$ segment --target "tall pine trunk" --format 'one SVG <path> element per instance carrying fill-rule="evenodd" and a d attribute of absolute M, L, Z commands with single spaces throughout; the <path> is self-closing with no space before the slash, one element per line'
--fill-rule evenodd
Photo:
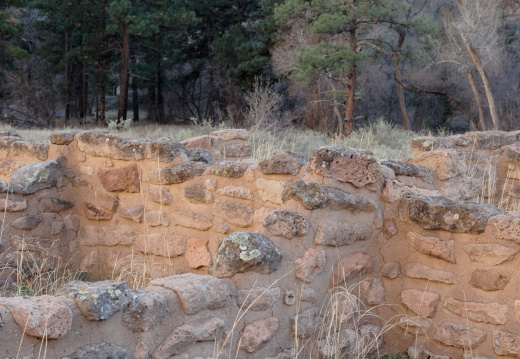
<path fill-rule="evenodd" d="M 356 73 L 356 64 L 355 60 L 353 60 L 349 71 L 347 75 L 346 103 L 345 110 L 345 127 L 342 122 L 340 126 L 339 125 L 340 132 L 346 136 L 350 135 L 354 128 L 355 120 L 354 114 L 355 106 Z M 356 53 L 358 44 L 357 41 L 356 28 L 354 27 L 349 33 L 349 47 L 350 51 L 354 54 Z"/>
<path fill-rule="evenodd" d="M 411 122 L 407 110 L 404 88 L 402 84 L 402 71 L 400 66 L 400 62 L 401 50 L 405 39 L 406 33 L 403 31 L 399 31 L 399 38 L 397 47 L 397 51 L 392 55 L 395 74 L 396 78 L 396 82 L 399 104 L 404 126 L 406 130 L 411 130 Z"/>
<path fill-rule="evenodd" d="M 70 74 L 68 57 L 69 47 L 69 33 L 67 29 L 65 32 L 65 58 L 66 58 L 64 75 L 65 85 L 65 122 L 66 126 L 69 122 L 70 118 Z"/>
<path fill-rule="evenodd" d="M 157 102 L 158 122 L 161 123 L 165 123 L 164 99 L 163 92 L 163 78 L 162 73 L 161 62 L 159 59 L 157 66 Z"/>
<path fill-rule="evenodd" d="M 130 38 L 128 28 L 128 24 L 124 23 L 121 28 L 122 34 L 122 47 L 121 52 L 122 64 L 122 68 L 120 80 L 120 92 L 118 110 L 117 121 L 126 121 L 128 105 L 128 93 L 130 69 Z"/>
<path fill-rule="evenodd" d="M 139 119 L 139 105 L 138 100 L 139 100 L 138 96 L 138 92 L 137 79 L 134 77 L 132 77 L 132 97 L 133 117 L 133 121 L 138 123 Z"/>

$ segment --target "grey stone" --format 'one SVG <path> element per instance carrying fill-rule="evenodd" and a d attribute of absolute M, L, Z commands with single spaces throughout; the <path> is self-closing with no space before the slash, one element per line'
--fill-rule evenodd
<path fill-rule="evenodd" d="M 300 179 L 288 184 L 282 193 L 282 198 L 283 202 L 293 199 L 301 203 L 307 209 L 312 210 L 322 208 L 328 208 L 335 210 L 346 209 L 353 212 L 363 211 L 364 212 L 371 212 L 376 211 L 378 207 L 375 202 L 359 194 L 348 194 L 335 188 L 325 187 L 316 183 L 308 182 Z"/>
<path fill-rule="evenodd" d="M 186 148 L 186 153 L 189 159 L 189 161 L 197 162 L 201 162 L 210 165 L 213 163 L 213 157 L 210 151 L 210 150 L 202 148 Z"/>
<path fill-rule="evenodd" d="M 59 145 L 68 145 L 73 141 L 76 134 L 82 132 L 82 130 L 59 130 L 61 131 L 56 131 L 51 134 L 50 137 L 50 141 L 52 144 Z"/>
<path fill-rule="evenodd" d="M 252 149 L 250 144 L 246 143 L 237 143 L 235 144 L 228 144 L 224 145 L 223 150 L 224 159 L 225 158 L 229 158 L 233 157 L 242 158 L 248 158 L 250 157 L 252 153 Z"/>
<path fill-rule="evenodd" d="M 254 212 L 252 207 L 247 205 L 220 199 L 217 199 L 214 206 L 215 215 L 224 221 L 235 225 L 242 228 L 248 227 L 252 225 L 254 220 Z"/>
<path fill-rule="evenodd" d="M 42 212 L 52 212 L 59 213 L 73 207 L 74 203 L 56 198 L 50 197 L 41 197 L 38 201 L 38 210 Z"/>
<path fill-rule="evenodd" d="M 429 197 L 411 194 L 404 197 L 400 203 L 400 213 L 406 213 L 411 220 L 423 228 L 434 230 L 444 230 L 459 233 L 467 233 L 478 234 L 484 232 L 488 219 L 503 212 L 495 206 L 462 201 L 456 202 L 443 197 Z"/>
<path fill-rule="evenodd" d="M 73 353 L 62 358 L 63 359 L 129 359 L 130 356 L 126 349 L 123 348 L 114 344 L 101 343 L 99 344 L 89 344 L 85 345 L 78 349 Z"/>
<path fill-rule="evenodd" d="M 168 227 L 170 223 L 170 221 L 164 212 L 160 211 L 147 211 L 145 215 L 145 220 L 148 225 L 148 226 L 153 227 L 163 226 Z"/>
<path fill-rule="evenodd" d="M 390 279 L 394 279 L 400 277 L 402 277 L 401 266 L 399 263 L 395 262 L 388 262 L 382 267 L 381 272 L 382 275 Z"/>
<path fill-rule="evenodd" d="M 452 272 L 442 270 L 433 268 L 425 265 L 421 263 L 407 263 L 405 272 L 407 277 L 411 278 L 422 279 L 449 284 L 453 284 L 457 283 L 455 276 Z"/>
<path fill-rule="evenodd" d="M 401 176 L 418 177 L 427 183 L 433 183 L 434 178 L 433 171 L 427 167 L 401 161 L 395 160 L 385 160 L 381 164 L 390 168 L 393 170 L 396 176 Z"/>
<path fill-rule="evenodd" d="M 206 231 L 211 228 L 213 224 L 212 220 L 202 215 L 193 212 L 187 211 L 173 211 L 172 214 L 172 220 L 173 224 L 189 228 L 198 229 L 196 230 Z"/>
<path fill-rule="evenodd" d="M 320 311 L 319 307 L 312 307 L 312 308 L 305 310 L 290 318 L 291 329 L 294 335 L 301 339 L 310 338 L 315 332 L 319 330 L 319 325 L 321 320 Z"/>
<path fill-rule="evenodd" d="M 64 226 L 64 222 L 58 221 L 52 221 L 50 225 L 50 234 L 53 235 L 58 235 L 63 230 Z"/>
<path fill-rule="evenodd" d="M 153 141 L 146 144 L 145 150 L 144 154 L 146 159 L 149 159 L 158 162 L 167 162 L 178 161 L 179 164 L 185 162 L 189 160 L 186 151 L 186 147 L 182 144 L 174 141 L 168 140 L 156 140 L 158 141 Z"/>
<path fill-rule="evenodd" d="M 153 354 L 153 359 L 167 359 L 174 355 L 182 354 L 188 350 L 194 343 L 201 341 L 214 341 L 222 336 L 225 325 L 224 321 L 219 318 L 213 318 L 209 319 L 197 319 L 174 329 L 171 333 L 155 351 Z"/>
<path fill-rule="evenodd" d="M 500 330 L 493 330 L 493 344 L 494 350 L 497 355 L 509 356 L 520 357 L 520 335 L 515 334 L 508 332 Z"/>
<path fill-rule="evenodd" d="M 259 163 L 259 169 L 262 173 L 267 174 L 284 174 L 297 175 L 302 167 L 305 163 L 303 154 L 299 153 L 292 152 L 288 150 L 277 150 L 268 156 L 269 157 Z"/>
<path fill-rule="evenodd" d="M 168 185 L 182 183 L 196 176 L 200 176 L 205 172 L 208 167 L 208 165 L 204 163 L 191 161 L 183 163 L 177 166 L 167 167 L 160 167 L 152 169 L 149 174 L 149 180 L 151 184 L 160 185 Z"/>
<path fill-rule="evenodd" d="M 197 204 L 201 203 L 202 204 L 208 204 L 214 202 L 214 198 L 212 193 L 206 189 L 204 185 L 200 184 L 194 184 L 183 187 L 182 192 L 183 190 L 183 195 L 187 198 L 189 202 Z"/>
<path fill-rule="evenodd" d="M 181 235 L 154 233 L 147 234 L 142 234 L 138 236 L 135 248 L 138 251 L 144 254 L 148 254 L 170 258 L 181 256 L 186 252 L 187 242 L 187 238 Z"/>
<path fill-rule="evenodd" d="M 418 359 L 451 359 L 449 356 L 433 354 L 432 352 L 426 349 L 421 348 L 413 346 L 410 346 L 407 351 L 409 358 Z"/>
<path fill-rule="evenodd" d="M 42 220 L 43 219 L 42 215 L 26 215 L 28 216 L 21 217 L 11 222 L 11 226 L 17 229 L 22 230 L 31 230 L 37 227 Z"/>
<path fill-rule="evenodd" d="M 420 136 L 422 137 L 416 137 L 411 140 L 410 146 L 413 150 L 424 151 L 432 151 L 440 149 L 452 149 L 456 148 L 455 142 L 451 139 L 446 137 Z"/>
<path fill-rule="evenodd" d="M 237 198 L 247 200 L 252 200 L 254 199 L 253 192 L 249 189 L 245 187 L 241 186 L 225 186 L 225 187 L 218 190 L 217 189 L 217 194 L 233 198 Z M 208 186 L 205 187 L 209 190 Z"/>
<path fill-rule="evenodd" d="M 341 246 L 350 244 L 362 240 L 367 240 L 372 238 L 372 229 L 370 226 L 357 223 L 343 223 L 327 219 L 323 219 L 318 224 L 314 241 L 315 244 L 329 246 Z"/>
<path fill-rule="evenodd" d="M 108 281 L 103 281 L 90 283 L 79 281 L 73 281 L 65 285 L 59 294 L 73 298 L 78 308 L 87 319 L 99 321 L 107 319 L 120 310 L 126 307 L 131 301 L 131 291 L 126 282 Z"/>
<path fill-rule="evenodd" d="M 225 281 L 208 275 L 200 275 L 189 273 L 152 280 L 148 286 L 160 286 L 175 292 L 179 298 L 184 312 L 188 315 L 193 315 L 204 310 L 213 310 L 222 308 L 227 306 L 236 294 L 235 289 L 230 287 Z"/>
<path fill-rule="evenodd" d="M 18 199 L 17 197 L 13 197 L 13 195 L 9 195 L 3 198 L 0 198 L 0 211 L 11 212 L 19 212 L 23 211 L 28 208 L 27 207 L 27 199 L 23 198 Z"/>
<path fill-rule="evenodd" d="M 242 177 L 247 169 L 249 168 L 250 164 L 245 162 L 229 161 L 223 161 L 215 163 L 207 169 L 206 174 L 209 175 L 214 175 L 223 177 L 236 178 Z"/>
<path fill-rule="evenodd" d="M 152 189 L 147 192 L 148 199 L 149 198 L 154 202 L 166 205 L 173 203 L 173 197 L 168 189 Z"/>
<path fill-rule="evenodd" d="M 376 183 L 382 179 L 382 174 L 380 168 L 373 155 L 370 151 L 332 145 L 328 145 L 320 148 L 313 153 L 308 162 L 308 170 L 320 175 L 331 178 L 338 181 L 350 183 L 357 187 L 363 187 L 368 184 Z"/>
<path fill-rule="evenodd" d="M 516 134 L 508 132 L 500 131 L 477 131 L 473 132 L 468 132 L 463 135 L 470 138 L 474 144 L 476 149 L 493 149 L 508 145 L 514 144 L 516 141 Z"/>
<path fill-rule="evenodd" d="M 245 326 L 245 328 L 240 332 L 238 340 L 240 344 L 238 349 L 242 349 L 249 353 L 255 352 L 262 344 L 269 342 L 274 335 L 278 327 L 279 320 L 274 317 L 270 317 L 263 319 L 257 320 Z"/>
<path fill-rule="evenodd" d="M 132 294 L 132 300 L 129 306 L 123 311 L 122 324 L 128 327 L 134 332 L 147 331 L 151 329 L 165 318 L 169 311 L 166 298 L 159 293 L 149 293 L 141 291 L 137 291 Z"/>
<path fill-rule="evenodd" d="M 121 218 L 123 218 L 131 220 L 137 223 L 141 223 L 143 219 L 145 211 L 145 207 L 142 205 L 135 205 L 133 206 L 125 207 L 121 209 L 118 213 Z"/>
<path fill-rule="evenodd" d="M 10 183 L 18 194 L 32 194 L 40 190 L 56 186 L 61 186 L 63 178 L 60 164 L 56 161 L 50 160 L 51 161 L 37 162 L 32 162 L 25 166 L 13 172 L 10 179 Z"/>
<path fill-rule="evenodd" d="M 281 297 L 281 292 L 279 287 L 271 288 L 258 287 L 247 290 L 238 290 L 237 304 L 241 308 L 246 311 L 250 310 L 253 311 L 259 311 L 266 310 L 272 308 Z"/>
<path fill-rule="evenodd" d="M 305 217 L 298 213 L 285 210 L 276 210 L 270 213 L 264 218 L 263 224 L 273 235 L 291 239 L 294 237 L 301 237 L 306 235 L 309 226 L 309 222 Z"/>
<path fill-rule="evenodd" d="M 123 137 L 99 131 L 87 131 L 80 133 L 77 137 L 79 150 L 93 156 L 122 160 L 140 160 L 144 159 L 145 147 L 146 143 L 138 140 Z"/>
<path fill-rule="evenodd" d="M 216 253 L 214 254 L 210 263 L 209 270 L 211 274 L 217 277 L 230 277 L 235 274 L 253 270 L 265 274 L 275 271 L 280 266 L 282 259 L 282 251 L 275 246 L 272 242 L 259 233 L 253 233 L 245 231 L 241 231 L 230 234 L 221 241 Z"/>

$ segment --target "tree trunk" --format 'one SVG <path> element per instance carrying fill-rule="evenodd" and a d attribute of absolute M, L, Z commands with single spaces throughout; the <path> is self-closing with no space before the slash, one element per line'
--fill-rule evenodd
<path fill-rule="evenodd" d="M 105 124 L 105 117 L 106 99 L 106 90 L 104 86 L 101 91 L 100 100 L 100 113 L 99 120 L 104 126 Z"/>
<path fill-rule="evenodd" d="M 138 92 L 137 81 L 136 77 L 132 77 L 132 97 L 133 117 L 133 121 L 135 122 L 139 122 L 139 115 Z"/>
<path fill-rule="evenodd" d="M 66 58 L 64 75 L 65 87 L 65 125 L 69 124 L 70 116 L 70 84 L 69 63 L 67 57 L 68 57 L 69 47 L 69 33 L 67 29 L 65 32 L 65 58 Z"/>
<path fill-rule="evenodd" d="M 88 76 L 83 70 L 82 79 L 82 114 L 83 114 L 82 118 L 86 118 L 88 114 Z"/>
<path fill-rule="evenodd" d="M 157 100 L 158 114 L 159 120 L 158 118 L 159 123 L 164 123 L 165 121 L 164 103 L 163 88 L 163 78 L 162 73 L 161 62 L 159 59 L 157 66 Z"/>
<path fill-rule="evenodd" d="M 85 115 L 83 111 L 84 109 L 83 100 L 84 102 L 83 90 L 84 92 L 84 78 L 83 63 L 79 61 L 78 70 L 79 72 L 76 78 L 77 78 L 77 92 L 78 106 L 77 111 L 79 119 L 83 119 Z"/>
<path fill-rule="evenodd" d="M 126 121 L 126 118 L 128 106 L 128 91 L 130 68 L 130 38 L 128 28 L 128 24 L 126 23 L 121 26 L 122 36 L 122 48 L 121 52 L 122 62 L 122 68 L 120 82 L 120 92 L 118 110 L 117 121 Z"/>
<path fill-rule="evenodd" d="M 148 107 L 148 118 L 152 120 L 152 121 L 156 121 L 155 106 L 155 102 L 156 98 L 155 93 L 156 93 L 155 88 L 155 86 L 150 86 L 148 89 L 149 106 Z"/>
<path fill-rule="evenodd" d="M 392 55 L 395 74 L 397 81 L 397 89 L 399 104 L 404 126 L 406 130 L 411 130 L 411 124 L 407 110 L 404 89 L 402 85 L 402 71 L 400 65 L 400 58 L 402 46 L 404 42 L 406 34 L 404 31 L 399 31 L 399 38 L 397 47 L 397 51 Z"/>
<path fill-rule="evenodd" d="M 340 132 L 346 136 L 350 135 L 354 128 L 355 120 L 354 116 L 355 102 L 356 76 L 356 64 L 354 59 L 351 65 L 350 70 L 347 75 L 346 103 L 345 112 L 345 127 L 342 122 L 340 127 L 339 125 Z M 357 49 L 357 43 L 356 28 L 350 31 L 349 40 L 349 48 L 352 53 L 356 53 Z"/>
<path fill-rule="evenodd" d="M 495 130 L 500 130 L 500 120 L 497 111 L 493 93 L 487 74 L 480 60 L 476 51 L 469 42 L 463 34 L 461 34 L 461 37 L 465 46 L 471 57 L 478 71 L 483 83 L 490 111 L 491 116 Z"/>
<path fill-rule="evenodd" d="M 467 76 L 471 87 L 473 91 L 476 103 L 478 109 L 479 121 L 478 123 L 474 123 L 478 130 L 482 131 L 486 131 L 486 126 L 484 116 L 482 105 L 480 98 L 480 95 L 474 81 L 473 76 L 471 70 L 468 69 Z"/>

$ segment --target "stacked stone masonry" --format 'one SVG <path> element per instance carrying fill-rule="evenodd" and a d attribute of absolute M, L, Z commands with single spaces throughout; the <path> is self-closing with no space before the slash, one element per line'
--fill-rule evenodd
<path fill-rule="evenodd" d="M 49 143 L 26 143 L 14 132 L 0 132 L 0 206 L 3 210 L 0 250 L 1 267 L 14 266 L 21 257 L 36 263 L 45 259 L 50 268 L 68 265 L 81 272 L 92 282 L 74 281 L 64 286 L 55 296 L 0 298 L 0 358 L 39 357 L 44 349 L 48 358 L 212 358 L 234 356 L 242 358 L 292 358 L 295 339 L 306 344 L 306 356 L 331 359 L 339 351 L 349 357 L 362 350 L 368 356 L 405 350 L 414 358 L 475 358 L 520 357 L 520 297 L 516 272 L 520 239 L 520 213 L 506 211 L 520 206 L 520 133 L 478 132 L 442 138 L 422 137 L 412 140 L 412 155 L 401 160 L 378 160 L 367 150 L 327 146 L 318 149 L 307 162 L 302 155 L 281 149 L 256 165 L 252 159 L 247 130 L 223 130 L 177 143 L 165 138 L 151 141 L 124 138 L 107 132 L 66 130 L 53 133 Z M 0 272 L 0 286 L 10 286 L 15 279 L 9 271 Z M 323 323 L 336 323 L 333 335 L 323 333 Z M 376 316 L 359 317 L 357 307 Z M 334 316 L 327 304 L 332 300 L 334 308 Z M 503 210 L 494 206 L 501 199 Z"/>

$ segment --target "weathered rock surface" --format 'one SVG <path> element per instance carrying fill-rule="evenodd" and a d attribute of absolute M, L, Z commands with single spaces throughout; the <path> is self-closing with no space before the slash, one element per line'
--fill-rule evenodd
<path fill-rule="evenodd" d="M 43 296 L 24 298 L 19 297 L 13 298 L 0 298 L 0 306 L 6 306 L 9 310 L 15 322 L 25 334 L 38 338 L 58 339 L 63 337 L 68 333 L 71 328 L 73 316 L 72 311 L 70 307 L 73 306 L 73 302 L 67 298 L 44 295 Z"/>
<path fill-rule="evenodd" d="M 238 340 L 240 344 L 238 349 L 242 349 L 249 353 L 256 351 L 261 345 L 268 342 L 273 337 L 275 333 L 278 328 L 278 319 L 274 317 L 269 318 L 257 320 L 245 326 L 245 328 L 240 332 Z"/>
<path fill-rule="evenodd" d="M 429 318 L 434 316 L 437 310 L 438 305 L 441 297 L 438 293 L 431 292 L 423 290 L 411 289 L 406 289 L 401 292 L 401 300 L 404 305 L 412 311 L 420 316 Z"/>
<path fill-rule="evenodd" d="M 268 158 L 264 160 L 259 163 L 259 169 L 262 173 L 267 174 L 284 174 L 297 175 L 302 167 L 305 163 L 303 154 L 299 153 L 295 153 L 288 150 L 275 150 Z"/>
<path fill-rule="evenodd" d="M 128 359 L 130 355 L 129 354 L 126 349 L 123 348 L 114 344 L 102 343 L 98 344 L 88 344 L 80 348 L 71 354 L 61 359 Z"/>
<path fill-rule="evenodd" d="M 512 241 L 516 243 L 520 244 L 520 213 L 516 212 L 510 212 L 493 217 L 490 221 L 493 226 L 495 236 L 500 239 Z"/>
<path fill-rule="evenodd" d="M 163 226 L 168 227 L 170 223 L 169 219 L 165 213 L 161 211 L 147 211 L 145 215 L 145 220 L 148 225 L 148 226 L 153 227 Z"/>
<path fill-rule="evenodd" d="M 224 281 L 208 275 L 199 275 L 190 273 L 152 280 L 148 286 L 160 286 L 175 292 L 179 298 L 184 312 L 189 315 L 195 314 L 203 310 L 213 310 L 226 307 L 235 296 L 235 289 L 230 288 L 228 284 Z"/>
<path fill-rule="evenodd" d="M 397 277 L 402 277 L 401 266 L 399 263 L 395 262 L 388 262 L 383 266 L 381 270 L 381 274 L 385 277 L 392 279 L 399 278 Z"/>
<path fill-rule="evenodd" d="M 158 185 L 164 185 L 179 184 L 191 179 L 196 176 L 201 176 L 205 172 L 209 165 L 201 162 L 197 162 L 189 161 L 176 166 L 168 167 L 160 167 L 152 169 L 149 173 L 149 180 L 151 184 Z"/>
<path fill-rule="evenodd" d="M 197 204 L 206 204 L 213 203 L 214 199 L 213 194 L 209 191 L 201 184 L 194 184 L 183 187 L 183 195 L 187 198 L 189 202 Z"/>
<path fill-rule="evenodd" d="M 441 240 L 437 238 L 433 237 L 423 236 L 417 233 L 413 232 L 408 232 L 406 236 L 408 243 L 418 251 L 422 253 L 433 257 L 442 259 L 452 263 L 456 263 L 455 256 L 454 244 L 454 240 Z"/>
<path fill-rule="evenodd" d="M 224 158 L 229 158 L 233 157 L 242 158 L 249 158 L 252 154 L 252 149 L 250 144 L 246 143 L 237 143 L 235 144 L 228 144 L 224 145 L 222 151 Z"/>
<path fill-rule="evenodd" d="M 358 252 L 346 256 L 340 259 L 334 266 L 330 281 L 329 280 L 328 291 L 334 289 L 353 278 L 372 271 L 373 262 L 371 256 L 365 253 Z"/>
<path fill-rule="evenodd" d="M 504 212 L 492 205 L 487 205 L 470 202 L 456 202 L 443 197 L 427 197 L 419 195 L 407 195 L 401 200 L 400 207 L 400 211 L 407 213 L 409 218 L 423 228 L 434 230 L 444 230 L 452 232 L 478 234 L 484 232 L 488 219 Z"/>
<path fill-rule="evenodd" d="M 407 351 L 409 358 L 420 359 L 452 359 L 448 356 L 435 354 L 430 351 L 426 349 L 421 348 L 412 346 L 410 346 Z"/>
<path fill-rule="evenodd" d="M 237 178 L 242 177 L 248 168 L 249 168 L 250 164 L 245 162 L 229 161 L 223 161 L 215 163 L 208 168 L 205 174 L 231 178 Z"/>
<path fill-rule="evenodd" d="M 388 167 L 393 170 L 395 176 L 400 176 L 417 177 L 421 178 L 424 182 L 432 184 L 434 179 L 433 171 L 427 167 L 411 163 L 407 163 L 402 161 L 394 160 L 387 160 L 381 162 L 381 164 Z"/>
<path fill-rule="evenodd" d="M 0 198 L 0 211 L 13 212 L 19 212 L 24 211 L 27 207 L 27 200 L 23 198 L 19 200 L 14 199 L 12 196 L 9 196 L 4 198 Z"/>
<path fill-rule="evenodd" d="M 477 131 L 473 132 L 468 132 L 464 134 L 464 135 L 472 140 L 476 149 L 492 149 L 497 148 L 508 145 L 514 144 L 516 141 L 516 135 L 513 133 L 501 131 Z"/>
<path fill-rule="evenodd" d="M 351 244 L 357 241 L 371 239 L 373 234 L 371 226 L 351 222 L 345 223 L 326 219 L 319 221 L 314 240 L 314 243 L 318 245 L 333 246 L 341 246 Z"/>
<path fill-rule="evenodd" d="M 187 211 L 173 211 L 172 214 L 172 220 L 173 224 L 181 226 L 188 228 L 191 228 L 203 231 L 207 230 L 213 226 L 213 222 L 208 218 L 199 214 L 193 212 Z"/>
<path fill-rule="evenodd" d="M 22 230 L 31 230 L 35 228 L 39 225 L 43 218 L 43 216 L 41 215 L 28 215 L 21 217 L 11 222 L 11 226 L 17 229 Z"/>
<path fill-rule="evenodd" d="M 326 262 L 326 258 L 325 251 L 320 249 L 309 248 L 301 257 L 294 261 L 294 265 L 296 269 L 295 274 L 297 279 L 301 280 L 305 282 L 310 283 L 318 275 L 322 273 Z"/>
<path fill-rule="evenodd" d="M 248 227 L 252 225 L 254 218 L 254 212 L 252 207 L 242 204 L 225 200 L 217 199 L 214 206 L 215 215 L 220 218 L 224 221 L 235 225 L 242 228 Z"/>
<path fill-rule="evenodd" d="M 200 136 L 194 137 L 181 141 L 182 144 L 188 148 L 197 148 L 210 149 L 214 147 L 219 147 L 222 142 L 222 140 L 220 137 L 207 135 Z"/>
<path fill-rule="evenodd" d="M 367 305 L 371 306 L 380 305 L 385 303 L 385 289 L 382 282 L 378 279 L 373 278 L 359 282 L 359 288 L 361 297 Z"/>
<path fill-rule="evenodd" d="M 12 154 L 15 156 L 28 156 L 36 158 L 41 161 L 44 161 L 48 159 L 49 143 L 47 142 L 31 142 L 31 143 L 23 141 L 16 141 L 11 144 Z"/>
<path fill-rule="evenodd" d="M 253 192 L 249 189 L 245 187 L 241 186 L 225 186 L 225 187 L 218 190 L 217 189 L 217 194 L 233 198 L 235 198 L 247 200 L 253 200 L 254 196 L 253 197 Z"/>
<path fill-rule="evenodd" d="M 138 140 L 122 137 L 104 132 L 96 131 L 86 131 L 77 135 L 78 147 L 81 151 L 94 156 L 122 160 L 140 160 L 144 159 L 145 143 Z"/>
<path fill-rule="evenodd" d="M 301 339 L 303 339 L 311 337 L 315 331 L 319 330 L 320 319 L 321 319 L 320 313 L 320 309 L 317 307 L 312 307 L 312 308 L 305 310 L 290 318 L 291 329 L 294 335 Z"/>
<path fill-rule="evenodd" d="M 501 290 L 505 288 L 511 279 L 510 274 L 502 270 L 494 269 L 489 270 L 483 269 L 476 269 L 472 274 L 471 280 L 470 282 L 474 287 L 482 289 L 486 291 L 492 291 Z"/>
<path fill-rule="evenodd" d="M 129 306 L 124 310 L 122 318 L 122 324 L 130 328 L 132 331 L 137 332 L 148 331 L 161 322 L 163 318 L 167 315 L 169 310 L 165 297 L 157 293 L 149 293 L 141 291 L 137 291 L 132 295 L 132 299 Z"/>
<path fill-rule="evenodd" d="M 10 184 L 16 193 L 25 194 L 32 194 L 40 190 L 56 186 L 61 186 L 63 178 L 61 165 L 57 161 L 51 160 L 50 161 L 36 162 L 32 162 L 25 166 L 13 172 L 10 178 Z"/>
<path fill-rule="evenodd" d="M 133 164 L 120 168 L 109 170 L 98 170 L 98 177 L 104 189 L 110 192 L 121 192 L 136 193 L 140 192 L 141 172 L 137 164 L 133 163 Z"/>
<path fill-rule="evenodd" d="M 14 249 L 18 251 L 39 252 L 44 251 L 46 255 L 53 256 L 57 256 L 59 247 L 58 241 L 52 239 L 28 236 L 12 235 L 10 237 L 10 242 Z"/>
<path fill-rule="evenodd" d="M 169 204 L 173 203 L 173 197 L 168 189 L 152 189 L 147 192 L 148 197 L 151 201 L 165 205 L 169 205 Z"/>
<path fill-rule="evenodd" d="M 482 303 L 463 301 L 458 300 L 452 297 L 449 297 L 445 299 L 443 306 L 444 311 L 462 318 L 471 320 L 475 322 L 480 322 L 501 325 L 505 324 L 507 317 L 508 308 L 506 305 L 502 305 L 498 303 Z"/>
<path fill-rule="evenodd" d="M 74 281 L 66 284 L 60 293 L 65 296 L 74 299 L 78 308 L 87 319 L 92 320 L 103 320 L 107 319 L 120 310 L 126 307 L 131 301 L 131 292 L 126 282 L 108 281 L 104 281 L 89 283 L 78 281 Z"/>
<path fill-rule="evenodd" d="M 437 328 L 434 337 L 434 339 L 446 345 L 462 348 L 469 348 L 473 349 L 483 342 L 484 342 L 487 336 L 487 332 L 479 328 L 471 328 L 452 322 L 445 322 Z"/>
<path fill-rule="evenodd" d="M 210 165 L 213 164 L 214 160 L 213 156 L 210 150 L 201 148 L 187 148 L 186 150 L 186 154 L 189 160 L 189 161 L 200 162 Z M 215 159 L 220 159 L 216 157 Z"/>
<path fill-rule="evenodd" d="M 410 146 L 413 150 L 424 151 L 432 151 L 440 149 L 452 149 L 456 148 L 455 142 L 452 139 L 444 137 L 422 136 L 420 137 L 416 137 L 411 140 Z"/>
<path fill-rule="evenodd" d="M 307 209 L 312 210 L 322 208 L 329 208 L 333 210 L 346 209 L 355 212 L 361 211 L 366 212 L 373 212 L 378 208 L 377 204 L 373 201 L 359 194 L 349 194 L 334 188 L 321 186 L 317 183 L 309 182 L 300 179 L 288 184 L 285 188 L 282 194 L 282 198 L 283 202 L 293 199 L 301 203 Z"/>
<path fill-rule="evenodd" d="M 214 136 L 219 138 L 223 141 L 240 140 L 246 141 L 249 137 L 249 132 L 245 129 L 227 129 L 223 130 L 220 130 L 211 132 L 209 136 Z"/>
<path fill-rule="evenodd" d="M 504 331 L 498 330 L 493 330 L 493 344 L 494 350 L 497 355 L 520 357 L 520 335 L 515 334 Z"/>
<path fill-rule="evenodd" d="M 158 162 L 170 162 L 174 161 L 179 164 L 188 161 L 188 157 L 186 153 L 186 147 L 182 144 L 174 141 L 163 139 L 165 140 L 159 140 L 150 142 L 146 144 L 145 150 L 144 154 L 146 159 L 149 159 Z"/>
<path fill-rule="evenodd" d="M 133 206 L 125 207 L 121 209 L 118 213 L 121 218 L 123 218 L 131 220 L 137 223 L 141 223 L 143 220 L 145 212 L 145 207 L 142 205 L 135 205 Z"/>
<path fill-rule="evenodd" d="M 170 258 L 178 257 L 186 252 L 187 240 L 185 236 L 180 235 L 156 233 L 151 233 L 147 234 L 141 234 L 137 239 L 135 246 L 136 250 L 144 254 L 148 254 Z"/>
<path fill-rule="evenodd" d="M 517 249 L 505 246 L 500 244 L 494 243 L 490 243 L 474 244 L 470 243 L 463 246 L 464 251 L 467 253 L 472 261 L 489 265 L 498 265 L 511 260 L 517 255 L 518 251 Z"/>
<path fill-rule="evenodd" d="M 258 178 L 255 183 L 256 183 L 257 190 L 259 194 L 263 201 L 272 203 L 276 205 L 282 205 L 283 203 L 282 198 L 282 194 L 284 190 L 287 183 L 286 181 L 269 180 L 262 178 Z"/>
<path fill-rule="evenodd" d="M 127 225 L 120 225 L 115 227 L 105 226 L 82 226 L 78 231 L 78 237 L 82 245 L 87 246 L 110 246 L 123 245 L 127 246 L 133 244 L 136 236 L 134 228 Z"/>
<path fill-rule="evenodd" d="M 314 152 L 308 162 L 308 170 L 320 175 L 331 178 L 338 181 L 350 183 L 357 187 L 363 187 L 368 184 L 375 183 L 382 179 L 382 175 L 379 167 L 371 151 L 365 150 L 360 150 L 352 148 L 348 148 L 332 145 L 328 145 L 320 148 Z"/>
<path fill-rule="evenodd" d="M 407 263 L 405 269 L 405 273 L 407 277 L 412 278 L 421 279 L 425 279 L 431 281 L 441 282 L 442 283 L 453 284 L 457 283 L 455 276 L 452 272 L 442 270 L 433 268 L 425 265 L 421 263 Z"/>
<path fill-rule="evenodd" d="M 210 265 L 209 270 L 212 275 L 218 277 L 230 277 L 237 273 L 249 271 L 255 271 L 266 274 L 275 271 L 280 266 L 282 259 L 282 252 L 270 241 L 261 234 L 244 231 L 239 231 L 229 235 L 222 240 L 217 251 L 213 256 Z"/>
<path fill-rule="evenodd" d="M 73 141 L 76 134 L 82 132 L 81 130 L 59 130 L 61 131 L 56 131 L 51 134 L 50 137 L 50 141 L 52 144 L 59 145 L 68 145 Z"/>
<path fill-rule="evenodd" d="M 59 213 L 73 207 L 74 203 L 56 198 L 52 197 L 41 197 L 38 201 L 38 210 L 41 212 L 52 212 Z"/>
<path fill-rule="evenodd" d="M 421 154 L 412 160 L 413 163 L 430 168 L 437 176 L 441 181 L 460 176 L 466 173 L 467 169 L 466 158 L 462 152 L 455 150 L 434 150 L 436 151 L 426 152 Z"/>
<path fill-rule="evenodd" d="M 457 201 L 466 200 L 472 200 L 476 198 L 481 194 L 483 187 L 483 183 L 481 179 L 468 177 L 463 177 L 461 178 L 457 178 L 444 182 L 441 186 L 439 190 L 441 196 Z"/>
<path fill-rule="evenodd" d="M 295 237 L 301 237 L 306 235 L 309 225 L 309 223 L 307 219 L 299 213 L 285 210 L 276 210 L 269 213 L 264 219 L 263 224 L 273 235 L 291 239 Z"/>
<path fill-rule="evenodd" d="M 253 288 L 249 290 L 238 290 L 238 294 L 237 301 L 238 306 L 244 310 L 259 311 L 270 309 L 279 300 L 281 296 L 281 292 L 279 287 L 269 288 L 259 287 L 257 288 Z"/>
<path fill-rule="evenodd" d="M 404 315 L 399 317 L 398 322 L 398 326 L 401 328 L 406 329 L 407 332 L 416 335 L 426 334 L 432 329 L 433 325 L 432 321 L 418 316 L 412 316 Z"/>

